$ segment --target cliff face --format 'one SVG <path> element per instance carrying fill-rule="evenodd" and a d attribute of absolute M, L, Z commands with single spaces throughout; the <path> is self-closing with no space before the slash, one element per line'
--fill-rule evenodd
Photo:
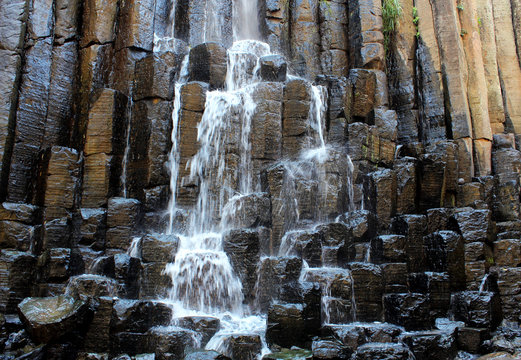
<path fill-rule="evenodd" d="M 521 4 L 519 0 L 400 0 L 402 14 L 385 47 L 381 0 L 258 0 L 257 12 L 246 13 L 232 0 L 0 0 L 0 291 L 0 349 L 13 358 L 27 352 L 34 358 L 89 358 L 86 353 L 134 354 L 155 352 L 159 359 L 183 358 L 186 349 L 220 341 L 217 350 L 236 360 L 258 355 L 264 345 L 312 347 L 314 358 L 393 359 L 453 359 L 459 350 L 480 353 L 496 351 L 518 352 L 521 290 L 521 151 Z M 197 213 L 204 190 L 217 203 L 206 217 L 225 226 L 219 240 L 242 290 L 241 301 L 267 325 L 266 332 L 214 336 L 228 319 L 210 315 L 177 318 L 175 331 L 167 327 L 177 315 L 160 300 L 177 284 L 168 267 L 183 251 L 183 235 L 190 234 L 190 216 Z M 215 90 L 228 90 L 231 74 L 258 81 L 253 91 L 241 95 L 220 119 L 227 124 L 222 137 L 222 164 L 207 162 L 195 177 L 193 165 L 205 144 L 200 134 L 208 119 Z M 240 51 L 232 44 L 247 17 L 258 18 L 259 36 L 277 55 L 265 55 L 259 43 Z M 301 159 L 321 141 L 327 160 Z M 434 319 L 450 317 L 462 322 L 443 327 Z M 34 315 L 53 308 L 50 324 Z M 251 178 L 244 195 L 245 173 Z M 248 111 L 245 98 L 256 106 Z"/>

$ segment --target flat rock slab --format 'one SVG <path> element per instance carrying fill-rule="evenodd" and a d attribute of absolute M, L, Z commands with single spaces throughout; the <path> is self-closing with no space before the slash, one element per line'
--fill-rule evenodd
<path fill-rule="evenodd" d="M 69 296 L 61 295 L 60 296 L 43 298 L 27 298 L 18 305 L 19 313 L 21 318 L 32 338 L 36 341 L 42 343 L 46 343 L 59 338 L 71 329 L 76 329 L 84 318 L 89 308 L 88 303 L 83 300 L 77 300 Z"/>

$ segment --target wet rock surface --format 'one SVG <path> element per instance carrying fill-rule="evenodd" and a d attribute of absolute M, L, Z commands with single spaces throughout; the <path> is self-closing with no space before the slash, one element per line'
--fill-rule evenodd
<path fill-rule="evenodd" d="M 375 0 L 236 0 L 129 1 L 73 0 L 0 0 L 0 350 L 2 359 L 252 359 L 269 352 L 264 359 L 516 359 L 521 352 L 521 261 L 520 182 L 521 77 L 519 0 L 401 1 L 402 15 L 390 20 L 386 2 Z M 213 309 L 203 313 L 177 313 L 171 290 L 196 269 L 206 278 L 183 282 L 225 291 L 213 295 L 234 299 L 235 309 Z M 213 233 L 196 245 L 192 234 Z M 245 39 L 251 37 L 264 40 L 268 45 Z M 235 324 L 237 313 L 246 323 Z"/>

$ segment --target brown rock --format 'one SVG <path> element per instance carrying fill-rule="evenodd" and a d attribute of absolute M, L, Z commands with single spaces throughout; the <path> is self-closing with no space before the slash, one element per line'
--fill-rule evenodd
<path fill-rule="evenodd" d="M 479 26 L 479 34 L 481 41 L 482 52 L 486 83 L 487 84 L 488 106 L 489 116 L 492 130 L 494 134 L 504 132 L 505 113 L 498 69 L 497 50 L 495 34 L 495 27 L 492 2 L 485 0 L 476 0 L 477 15 L 481 23 Z"/>
<path fill-rule="evenodd" d="M 80 167 L 78 151 L 68 148 L 54 146 L 51 151 L 46 177 L 46 185 L 43 205 L 47 208 L 45 212 L 45 219 L 48 220 L 64 216 L 67 210 L 72 210 L 76 202 L 75 197 L 79 188 Z"/>
<path fill-rule="evenodd" d="M 55 4 L 56 14 L 54 34 L 54 41 L 62 44 L 66 41 L 71 39 L 78 34 L 79 9 L 81 4 L 80 0 L 57 0 Z"/>
<path fill-rule="evenodd" d="M 85 146 L 84 152 L 87 157 L 93 154 L 119 155 L 123 153 L 123 137 L 126 111 L 125 111 L 127 100 L 125 96 L 115 90 L 107 89 L 103 89 L 94 103 L 89 113 L 89 118 L 87 128 Z"/>
<path fill-rule="evenodd" d="M 24 252 L 5 250 L 0 250 L 0 291 L 3 295 L 0 298 L 0 310 L 4 313 L 15 313 L 18 303 L 26 297 L 30 295 L 31 287 L 34 280 L 35 272 L 36 258 L 32 254 Z"/>
<path fill-rule="evenodd" d="M 190 53 L 189 74 L 189 81 L 201 81 L 210 84 L 210 89 L 224 88 L 227 70 L 227 53 L 225 48 L 220 44 L 212 42 L 208 42 L 199 45 L 191 49 Z"/>
<path fill-rule="evenodd" d="M 516 239 L 506 239 L 494 242 L 494 261 L 495 265 L 502 267 L 518 267 L 521 262 L 521 242 Z"/>
<path fill-rule="evenodd" d="M 49 147 L 56 145 L 67 145 L 70 137 L 72 123 L 71 123 L 74 88 L 78 58 L 77 42 L 72 41 L 60 46 L 53 47 L 51 74 L 49 94 L 49 102 L 45 126 L 45 135 L 43 141 L 43 147 Z"/>
<path fill-rule="evenodd" d="M 383 280 L 381 268 L 375 265 L 364 263 L 351 263 L 349 266 L 352 275 L 354 296 L 357 305 L 356 308 L 356 317 L 357 321 L 381 321 L 382 313 Z"/>
<path fill-rule="evenodd" d="M 112 157 L 103 153 L 90 155 L 85 159 L 83 183 L 82 206 L 95 208 L 103 206 L 107 203 L 107 199 L 112 195 L 111 176 L 111 169 Z"/>
<path fill-rule="evenodd" d="M 138 1 L 123 1 L 119 10 L 119 19 L 118 28 L 119 30 L 115 48 L 120 49 L 124 47 L 132 47 L 141 49 L 147 51 L 152 51 L 154 44 L 154 21 L 155 1 L 151 0 L 142 0 Z"/>
<path fill-rule="evenodd" d="M 289 42 L 291 47 L 291 51 L 292 57 L 291 62 L 291 66 L 298 75 L 311 79 L 314 79 L 320 72 L 320 59 L 319 55 L 320 47 L 320 36 L 318 22 L 318 15 L 319 11 L 317 3 L 309 0 L 296 0 L 291 5 L 291 29 Z"/>
<path fill-rule="evenodd" d="M 351 57 L 350 62 L 351 66 L 356 68 L 377 69 L 383 70 L 385 64 L 385 53 L 383 45 L 383 38 L 382 34 L 383 26 L 381 2 L 369 0 L 358 0 L 349 3 L 349 27 L 348 31 Z"/>
<path fill-rule="evenodd" d="M 497 50 L 497 59 L 505 107 L 505 112 L 507 116 L 505 124 L 505 128 L 510 131 L 514 130 L 519 133 L 521 126 L 521 104 L 517 99 L 521 98 L 521 87 L 517 85 L 521 82 L 521 68 L 517 56 L 515 44 L 515 37 L 512 19 L 512 13 L 510 1 L 506 0 L 492 0 Z"/>
<path fill-rule="evenodd" d="M 17 115 L 13 152 L 8 188 L 9 199 L 18 202 L 26 202 L 34 195 L 33 190 L 38 154 L 44 135 L 45 117 L 48 107 L 48 101 L 50 82 L 52 50 L 51 39 L 37 40 L 34 46 L 26 50 L 25 59 L 24 73 L 19 94 Z"/>
<path fill-rule="evenodd" d="M 457 139 L 472 136 L 472 125 L 468 102 L 467 91 L 468 72 L 465 55 L 460 36 L 460 29 L 457 11 L 455 3 L 449 0 L 443 0 L 432 3 L 434 19 L 434 23 L 440 49 L 440 59 L 443 66 L 443 70 L 446 98 L 448 100 L 446 104 L 450 119 L 452 134 L 454 139 Z"/>
<path fill-rule="evenodd" d="M 100 0 L 87 0 L 84 4 L 83 17 L 82 36 L 80 44 L 83 47 L 93 44 L 103 44 L 114 41 L 115 35 L 114 27 L 118 8 L 118 2 L 107 2 Z"/>
<path fill-rule="evenodd" d="M 163 52 L 150 54 L 143 59 L 137 62 L 135 68 L 135 83 L 134 100 L 141 100 L 145 98 L 157 97 L 166 100 L 172 100 L 174 95 L 174 74 L 176 60 L 175 55 L 170 52 Z"/>
<path fill-rule="evenodd" d="M 485 74 L 480 35 L 476 5 L 475 1 L 467 0 L 462 0 L 459 4 L 464 7 L 464 11 L 458 11 L 461 28 L 467 33 L 462 36 L 463 47 L 467 61 L 468 71 L 467 89 L 470 112 L 472 119 L 473 139 L 483 139 L 492 140 L 492 134 L 489 115 L 487 86 Z"/>
<path fill-rule="evenodd" d="M 364 203 L 368 210 L 375 212 L 378 216 L 380 228 L 385 228 L 389 226 L 392 218 L 396 212 L 396 174 L 393 170 L 385 169 L 368 174 L 366 179 L 364 182 L 364 191 L 365 195 L 364 199 Z"/>

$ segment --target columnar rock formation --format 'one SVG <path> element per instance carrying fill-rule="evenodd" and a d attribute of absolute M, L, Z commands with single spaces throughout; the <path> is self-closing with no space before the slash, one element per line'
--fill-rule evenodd
<path fill-rule="evenodd" d="M 521 280 L 521 8 L 520 0 L 400 0 L 402 13 L 387 43 L 384 36 L 381 0 L 258 0 L 257 10 L 247 16 L 258 18 L 259 38 L 271 47 L 271 53 L 260 43 L 249 44 L 248 51 L 234 44 L 240 14 L 232 0 L 0 0 L 0 350 L 8 358 L 104 359 L 124 354 L 154 353 L 158 359 L 250 359 L 264 352 L 299 346 L 305 350 L 286 350 L 316 359 L 464 359 L 464 352 L 479 354 L 502 351 L 520 356 Z M 171 273 L 203 191 L 216 203 L 207 221 L 223 224 L 222 249 L 242 292 L 243 317 L 256 326 L 232 334 L 221 331 L 231 319 L 210 314 L 180 317 L 165 299 L 185 284 L 172 284 Z M 204 118 L 220 115 L 228 130 L 222 137 L 222 163 L 195 173 L 190 167 L 203 145 Z M 216 92 L 246 80 L 256 83 L 225 114 L 207 114 Z M 206 347 L 217 352 L 189 351 Z M 254 106 L 247 109 L 245 95 Z"/>

